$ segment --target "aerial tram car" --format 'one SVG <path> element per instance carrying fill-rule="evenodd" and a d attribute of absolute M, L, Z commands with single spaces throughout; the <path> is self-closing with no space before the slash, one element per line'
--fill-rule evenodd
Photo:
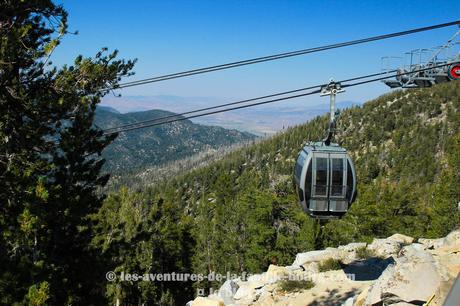
<path fill-rule="evenodd" d="M 321 96 L 330 95 L 330 119 L 327 137 L 321 141 L 307 143 L 300 152 L 295 165 L 294 174 L 294 179 L 300 204 L 305 212 L 313 218 L 318 219 L 325 219 L 340 218 L 347 212 L 355 198 L 356 192 L 356 175 L 353 163 L 346 149 L 332 142 L 336 125 L 335 98 L 337 93 L 344 91 L 339 84 L 331 80 L 329 84 L 321 88 Z"/>

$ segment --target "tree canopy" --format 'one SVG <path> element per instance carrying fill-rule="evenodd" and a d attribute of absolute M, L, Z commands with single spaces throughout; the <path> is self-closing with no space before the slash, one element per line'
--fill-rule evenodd
<path fill-rule="evenodd" d="M 101 152 L 116 136 L 106 137 L 93 123 L 95 108 L 102 97 L 115 87 L 122 77 L 130 74 L 134 61 L 117 60 L 117 51 L 110 52 L 103 48 L 93 57 L 77 57 L 72 65 L 57 68 L 53 66 L 51 60 L 52 53 L 68 33 L 67 14 L 63 7 L 46 0 L 16 1 L 0 1 L 0 180 L 3 184 L 0 193 L 0 304 L 11 305 L 16 303 L 33 305 L 56 304 L 94 304 L 105 295 L 93 280 L 100 277 L 89 243 L 91 239 L 91 222 L 88 216 L 98 211 L 104 197 L 95 191 L 107 182 L 108 176 L 99 174 L 104 161 L 100 158 Z"/>

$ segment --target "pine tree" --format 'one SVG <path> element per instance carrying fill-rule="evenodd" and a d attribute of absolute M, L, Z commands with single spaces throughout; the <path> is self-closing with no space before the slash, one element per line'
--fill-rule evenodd
<path fill-rule="evenodd" d="M 16 302 L 49 304 L 91 304 L 100 302 L 104 273 L 98 274 L 97 263 L 93 252 L 89 247 L 91 236 L 91 223 L 88 215 L 97 212 L 103 198 L 95 191 L 107 182 L 108 177 L 99 173 L 104 162 L 100 157 L 102 151 L 116 136 L 107 137 L 93 125 L 95 109 L 102 96 L 109 92 L 108 87 L 115 87 L 122 76 L 127 76 L 134 65 L 133 61 L 116 60 L 117 52 L 109 53 L 104 49 L 91 58 L 78 57 L 72 66 L 53 67 L 49 60 L 53 51 L 67 33 L 67 12 L 61 7 L 48 0 L 14 1 L 0 2 L 0 178 L 2 185 L 0 196 L 0 303 L 10 305 Z"/>
<path fill-rule="evenodd" d="M 440 237 L 444 236 L 454 229 L 458 228 L 460 223 L 460 213 L 459 209 L 460 201 L 460 132 L 451 137 L 448 147 L 447 164 L 441 174 L 440 180 L 434 187 L 433 198 L 433 211 L 432 222 L 429 234 L 434 237 Z"/>

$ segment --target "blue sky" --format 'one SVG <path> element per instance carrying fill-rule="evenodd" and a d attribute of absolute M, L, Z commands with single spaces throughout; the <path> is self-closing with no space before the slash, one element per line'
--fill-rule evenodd
<path fill-rule="evenodd" d="M 62 2 L 69 13 L 70 30 L 79 30 L 79 35 L 66 37 L 62 45 L 57 49 L 53 60 L 55 64 L 71 63 L 78 54 L 86 56 L 94 55 L 100 47 L 118 48 L 121 57 L 139 59 L 132 80 L 232 61 L 267 55 L 382 34 L 459 19 L 460 1 L 280 1 L 217 1 L 154 1 L 89 0 L 67 1 Z M 411 49 L 436 46 L 446 41 L 457 29 L 453 27 L 414 35 L 286 59 L 176 80 L 135 87 L 121 92 L 124 96 L 173 95 L 187 97 L 195 96 L 212 97 L 219 101 L 253 97 L 327 82 L 330 77 L 340 79 L 377 72 L 381 69 L 380 58 L 386 55 L 399 55 Z M 339 99 L 362 102 L 389 90 L 381 83 L 351 88 Z M 316 101 L 323 101 L 318 97 L 311 97 Z"/>

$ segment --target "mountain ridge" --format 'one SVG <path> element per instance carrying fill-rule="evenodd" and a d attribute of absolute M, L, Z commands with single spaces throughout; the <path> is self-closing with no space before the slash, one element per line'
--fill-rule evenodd
<path fill-rule="evenodd" d="M 156 166 L 194 155 L 202 151 L 215 150 L 242 142 L 254 140 L 255 136 L 249 133 L 235 130 L 230 130 L 215 126 L 207 126 L 193 123 L 189 120 L 184 120 L 162 125 L 125 132 L 121 132 L 117 138 L 104 150 L 103 155 L 106 160 L 105 169 L 109 172 L 118 172 L 137 169 L 147 166 Z M 98 108 L 96 112 L 95 123 L 100 129 L 105 129 L 174 115 L 172 112 L 161 110 L 153 110 L 120 114 L 105 108 Z"/>
<path fill-rule="evenodd" d="M 231 129 L 235 129 L 252 133 L 261 136 L 271 135 L 284 128 L 305 122 L 317 116 L 326 113 L 329 109 L 329 103 L 325 98 L 321 101 L 313 101 L 304 103 L 303 101 L 290 101 L 287 103 L 275 103 L 257 107 L 239 110 L 195 118 L 192 119 L 193 122 L 208 125 L 216 125 Z M 158 95 L 156 96 L 125 96 L 120 98 L 110 97 L 103 101 L 103 106 L 113 107 L 124 114 L 141 111 L 145 111 L 156 109 L 166 110 L 179 113 L 190 111 L 228 102 L 230 101 L 221 99 L 209 97 L 188 97 L 176 96 Z M 354 101 L 343 101 L 339 100 L 337 103 L 337 108 L 342 109 L 362 104 Z"/>

